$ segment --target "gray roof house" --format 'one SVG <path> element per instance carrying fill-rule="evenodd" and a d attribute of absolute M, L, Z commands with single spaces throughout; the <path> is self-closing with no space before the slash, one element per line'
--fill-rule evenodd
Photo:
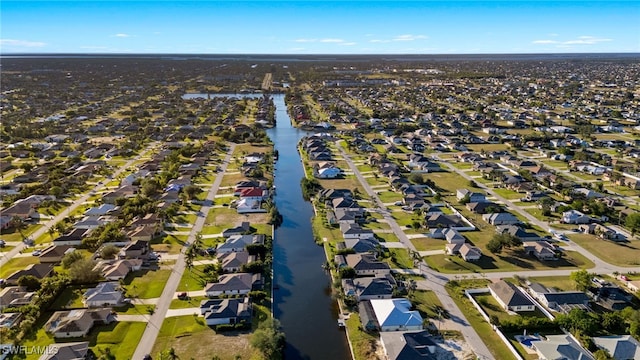
<path fill-rule="evenodd" d="M 235 324 L 243 322 L 250 323 L 252 315 L 252 308 L 248 297 L 242 298 L 214 299 L 202 300 L 200 307 L 201 315 L 204 316 L 206 324 L 209 326 L 224 324 Z"/>
<path fill-rule="evenodd" d="M 489 285 L 489 289 L 491 294 L 504 309 L 508 311 L 518 312 L 525 311 L 535 311 L 535 305 L 521 292 L 519 288 L 514 285 L 503 280 L 497 282 Z"/>
<path fill-rule="evenodd" d="M 591 337 L 592 341 L 598 348 L 606 350 L 615 360 L 640 360 L 640 343 L 630 335 L 613 335 L 614 336 Z"/>
<path fill-rule="evenodd" d="M 239 273 L 232 274 L 221 275 L 216 283 L 207 283 L 204 289 L 207 297 L 216 297 L 222 295 L 247 295 L 250 291 L 259 289 L 262 285 L 262 279 L 261 274 Z"/>
<path fill-rule="evenodd" d="M 228 238 L 224 243 L 218 245 L 216 252 L 219 253 L 234 252 L 243 251 L 247 245 L 251 245 L 264 244 L 264 234 L 257 234 L 255 235 L 233 235 Z"/>
<path fill-rule="evenodd" d="M 517 217 L 510 213 L 506 212 L 500 213 L 494 213 L 484 214 L 482 217 L 485 221 L 494 226 L 501 225 L 517 224 L 521 222 Z"/>
<path fill-rule="evenodd" d="M 346 262 L 349 267 L 353 268 L 358 276 L 383 276 L 390 273 L 391 269 L 387 263 L 380 261 L 376 259 L 375 255 L 366 253 L 360 254 L 349 254 L 344 257 Z"/>
<path fill-rule="evenodd" d="M 342 282 L 345 296 L 354 296 L 358 301 L 376 299 L 388 299 L 392 298 L 393 290 L 395 287 L 395 281 L 392 276 L 388 275 L 384 277 L 369 277 L 350 279 L 343 279 Z"/>

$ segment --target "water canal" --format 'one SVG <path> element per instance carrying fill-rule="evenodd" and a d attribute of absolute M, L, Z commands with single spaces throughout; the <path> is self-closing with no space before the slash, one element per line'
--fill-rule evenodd
<path fill-rule="evenodd" d="M 266 131 L 280 156 L 276 164 L 274 184 L 276 188 L 274 201 L 283 217 L 283 224 L 276 229 L 273 253 L 274 283 L 274 316 L 279 319 L 286 336 L 285 360 L 305 359 L 314 360 L 341 360 L 352 359 L 345 333 L 337 326 L 338 310 L 336 302 L 332 297 L 331 278 L 322 267 L 326 260 L 323 248 L 314 243 L 311 225 L 313 210 L 311 204 L 303 199 L 300 184 L 304 172 L 297 146 L 298 141 L 308 133 L 292 126 L 282 94 L 273 95 L 276 111 L 276 127 Z M 253 98 L 263 96 L 260 94 L 211 94 L 211 98 L 218 96 L 249 97 Z M 184 98 L 207 97 L 207 94 L 187 94 Z"/>
<path fill-rule="evenodd" d="M 323 249 L 314 243 L 311 222 L 313 211 L 311 204 L 303 199 L 300 185 L 300 181 L 304 175 L 303 167 L 296 146 L 298 142 L 307 133 L 291 126 L 283 95 L 274 95 L 277 126 L 266 131 L 279 153 L 279 159 L 276 165 L 275 178 L 276 194 L 274 200 L 283 218 L 283 224 L 275 231 L 274 252 L 274 281 L 278 288 L 274 292 L 274 316 L 280 320 L 287 339 L 285 359 L 326 359 L 339 360 L 351 358 L 350 352 L 344 331 L 337 326 L 338 308 L 331 296 L 331 277 L 321 268 L 326 260 Z"/>

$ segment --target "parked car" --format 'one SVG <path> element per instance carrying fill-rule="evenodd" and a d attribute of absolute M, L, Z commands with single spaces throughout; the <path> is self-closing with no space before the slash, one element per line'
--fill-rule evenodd
<path fill-rule="evenodd" d="M 177 298 L 181 300 L 187 300 L 188 298 L 188 296 L 186 292 L 183 292 L 178 294 Z"/>
<path fill-rule="evenodd" d="M 4 248 L 6 246 L 6 242 L 4 240 L 0 239 L 0 248 Z"/>
<path fill-rule="evenodd" d="M 40 256 L 42 252 L 41 250 L 36 250 L 32 252 L 32 256 Z"/>

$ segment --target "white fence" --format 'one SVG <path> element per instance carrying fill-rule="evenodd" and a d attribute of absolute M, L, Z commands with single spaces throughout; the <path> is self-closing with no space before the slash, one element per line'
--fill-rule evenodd
<path fill-rule="evenodd" d="M 472 294 L 490 293 L 489 288 L 482 288 L 480 289 L 471 289 L 465 290 L 465 294 L 471 302 L 476 308 L 480 313 L 485 320 L 490 324 L 492 328 L 501 339 L 517 360 L 524 360 L 510 342 L 498 328 L 492 324 L 488 315 L 484 311 L 481 306 L 477 303 Z"/>

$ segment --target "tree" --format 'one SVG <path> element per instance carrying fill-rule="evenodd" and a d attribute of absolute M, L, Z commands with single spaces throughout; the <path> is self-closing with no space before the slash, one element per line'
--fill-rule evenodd
<path fill-rule="evenodd" d="M 199 186 L 195 185 L 189 185 L 185 187 L 184 186 L 183 190 L 187 195 L 187 197 L 191 200 L 195 199 L 198 194 L 202 192 L 202 190 Z"/>
<path fill-rule="evenodd" d="M 116 246 L 110 244 L 105 246 L 101 249 L 100 254 L 101 258 L 106 260 L 113 259 L 120 251 L 120 249 Z"/>
<path fill-rule="evenodd" d="M 62 265 L 64 269 L 69 269 L 75 262 L 84 258 L 81 252 L 77 251 L 73 251 L 64 255 L 61 261 Z"/>
<path fill-rule="evenodd" d="M 581 270 L 572 272 L 570 275 L 570 279 L 574 282 L 576 289 L 581 291 L 585 291 L 589 288 L 591 284 L 592 274 L 583 269 Z"/>
<path fill-rule="evenodd" d="M 100 279 L 101 275 L 99 271 L 95 269 L 95 262 L 89 258 L 84 258 L 74 262 L 69 269 L 69 275 L 73 282 L 81 284 L 94 283 Z"/>
<path fill-rule="evenodd" d="M 592 353 L 594 354 L 595 360 L 614 360 L 614 357 L 611 356 L 606 349 L 600 349 Z"/>
<path fill-rule="evenodd" d="M 269 318 L 260 323 L 258 327 L 254 332 L 250 340 L 250 344 L 261 352 L 265 359 L 275 360 L 279 360 L 283 358 L 283 352 L 285 344 L 285 334 L 280 329 L 280 324 L 277 319 Z"/>
<path fill-rule="evenodd" d="M 487 244 L 486 246 L 488 250 L 492 253 L 496 254 L 501 252 L 502 250 L 502 244 L 499 240 L 495 239 L 491 239 Z"/>
<path fill-rule="evenodd" d="M 339 273 L 341 279 L 353 278 L 356 276 L 356 272 L 354 268 L 347 266 L 345 266 L 340 268 Z"/>
<path fill-rule="evenodd" d="M 177 360 L 180 358 L 179 357 L 176 353 L 175 349 L 172 346 L 170 349 L 164 350 L 158 354 L 158 360 Z"/>
<path fill-rule="evenodd" d="M 41 283 L 39 279 L 32 275 L 24 275 L 19 278 L 17 282 L 19 286 L 24 286 L 29 291 L 35 291 L 41 288 Z"/>
<path fill-rule="evenodd" d="M 636 234 L 640 229 L 640 213 L 631 213 L 633 214 L 628 215 L 625 221 L 625 225 L 631 232 L 632 236 Z"/>

